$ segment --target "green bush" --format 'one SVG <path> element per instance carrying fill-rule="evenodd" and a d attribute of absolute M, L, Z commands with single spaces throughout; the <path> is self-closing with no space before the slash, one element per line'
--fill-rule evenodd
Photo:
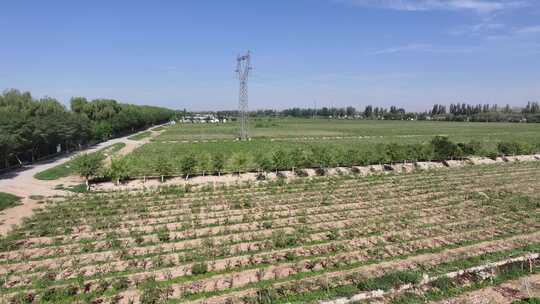
<path fill-rule="evenodd" d="M 204 274 L 208 272 L 208 267 L 206 263 L 195 263 L 197 264 L 193 264 L 192 267 L 191 271 L 193 275 L 199 275 Z"/>
<path fill-rule="evenodd" d="M 431 144 L 434 150 L 434 157 L 439 160 L 443 160 L 457 157 L 462 156 L 463 152 L 459 146 L 444 136 L 437 136 L 431 140 Z"/>

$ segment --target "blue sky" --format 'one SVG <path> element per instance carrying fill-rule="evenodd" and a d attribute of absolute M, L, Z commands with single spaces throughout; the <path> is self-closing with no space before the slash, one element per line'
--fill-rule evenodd
<path fill-rule="evenodd" d="M 249 49 L 253 54 L 253 69 L 250 81 L 250 108 L 285 108 L 295 106 L 333 106 L 398 105 L 413 110 L 422 110 L 434 103 L 466 102 L 520 105 L 533 100 L 540 100 L 540 0 L 329 0 L 217 1 L 198 0 L 158 1 L 127 0 L 107 1 L 27 1 L 0 2 L 0 89 L 17 88 L 30 91 L 37 97 L 47 95 L 68 103 L 70 96 L 107 97 L 126 102 L 200 110 L 237 108 L 237 85 L 234 72 L 236 55 Z"/>

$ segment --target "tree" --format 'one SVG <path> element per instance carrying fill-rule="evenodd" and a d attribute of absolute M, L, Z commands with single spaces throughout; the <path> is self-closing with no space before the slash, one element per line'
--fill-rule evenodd
<path fill-rule="evenodd" d="M 386 146 L 386 155 L 388 155 L 390 161 L 393 162 L 397 162 L 405 160 L 407 157 L 405 147 L 402 146 L 396 143 L 391 143 L 387 145 Z"/>
<path fill-rule="evenodd" d="M 100 153 L 89 153 L 91 154 L 84 153 L 74 159 L 74 168 L 79 176 L 84 177 L 87 189 L 90 190 L 90 185 L 89 181 L 91 177 L 96 176 L 102 167 L 102 163 L 103 157 Z"/>
<path fill-rule="evenodd" d="M 367 105 L 369 106 L 366 106 L 363 115 L 364 113 L 365 118 L 372 118 L 373 114 L 373 107 L 371 105 Z"/>
<path fill-rule="evenodd" d="M 331 152 L 327 147 L 319 146 L 316 146 L 312 147 L 312 153 L 314 162 L 318 165 L 319 169 L 323 170 L 323 171 L 331 164 L 332 160 L 332 156 Z"/>
<path fill-rule="evenodd" d="M 216 153 L 218 154 L 214 154 L 212 158 L 212 166 L 215 172 L 219 174 L 217 175 L 220 176 L 225 164 L 225 158 L 223 154 L 221 153 Z"/>
<path fill-rule="evenodd" d="M 459 156 L 459 150 L 458 152 L 459 147 L 455 143 L 451 141 L 445 136 L 437 136 L 431 140 L 431 144 L 434 149 L 434 153 L 435 157 L 439 160 L 443 160 Z"/>
<path fill-rule="evenodd" d="M 108 176 L 114 181 L 117 186 L 120 182 L 128 178 L 130 174 L 130 170 L 128 162 L 126 158 L 113 158 L 112 160 L 111 158 L 111 163 L 108 170 Z"/>
<path fill-rule="evenodd" d="M 257 165 L 259 170 L 261 170 L 265 173 L 271 170 L 272 170 L 273 166 L 272 160 L 270 158 L 267 153 L 262 152 L 255 155 L 255 159 L 254 160 Z"/>
<path fill-rule="evenodd" d="M 202 173 L 203 176 L 205 176 L 206 172 L 210 172 L 212 167 L 211 159 L 209 154 L 207 153 L 201 153 L 200 155 L 199 153 L 198 164 L 199 168 Z"/>
<path fill-rule="evenodd" d="M 186 175 L 186 181 L 189 177 L 189 176 L 194 174 L 197 166 L 197 159 L 194 154 L 187 154 L 181 161 L 180 168 L 181 166 L 181 172 Z"/>
<path fill-rule="evenodd" d="M 302 148 L 294 148 L 289 155 L 291 164 L 293 170 L 293 172 L 295 168 L 306 168 L 311 166 L 308 155 L 306 155 L 306 151 Z"/>
<path fill-rule="evenodd" d="M 281 149 L 276 149 L 272 154 L 272 160 L 273 166 L 276 171 L 281 170 L 285 170 L 289 168 L 291 163 L 289 157 L 285 151 Z"/>
<path fill-rule="evenodd" d="M 171 164 L 163 155 L 159 155 L 157 159 L 155 164 L 155 168 L 156 172 L 160 175 L 161 179 L 161 182 L 164 182 L 164 177 L 170 175 L 171 171 Z"/>
<path fill-rule="evenodd" d="M 244 169 L 245 171 L 246 167 L 246 166 L 248 162 L 248 158 L 246 154 L 241 152 L 237 152 L 232 155 L 231 160 L 232 166 L 236 168 L 239 175 Z"/>
<path fill-rule="evenodd" d="M 344 152 L 343 156 L 342 165 L 347 166 L 352 166 L 359 163 L 359 151 L 356 149 L 348 149 Z"/>

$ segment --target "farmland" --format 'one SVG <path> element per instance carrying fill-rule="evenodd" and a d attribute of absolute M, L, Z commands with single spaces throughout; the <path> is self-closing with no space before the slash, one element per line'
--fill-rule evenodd
<path fill-rule="evenodd" d="M 517 140 L 534 139 L 538 140 L 538 134 L 540 127 L 536 124 L 502 123 L 435 122 L 425 121 L 397 121 L 363 120 L 309 119 L 285 118 L 260 118 L 250 120 L 250 136 L 255 139 L 270 138 L 289 138 L 294 139 L 308 137 L 370 137 L 374 138 L 382 137 L 386 140 L 405 140 L 410 137 L 417 137 L 430 138 L 436 135 L 446 135 L 457 141 L 465 141 L 473 139 L 484 139 L 491 142 L 496 139 L 507 140 L 517 136 Z M 216 125 L 200 124 L 178 124 L 167 129 L 156 141 L 208 140 L 213 139 L 233 139 L 237 136 L 239 127 L 236 122 Z"/>
<path fill-rule="evenodd" d="M 433 160 L 435 156 L 424 153 L 427 145 L 435 136 L 446 136 L 452 141 L 464 143 L 476 142 L 479 147 L 474 154 L 480 156 L 491 156 L 499 154 L 497 146 L 500 142 L 518 142 L 527 147 L 517 154 L 532 154 L 540 151 L 540 126 L 536 124 L 486 123 L 470 123 L 415 121 L 361 121 L 315 119 L 260 119 L 251 122 L 251 141 L 243 142 L 233 140 L 239 127 L 234 123 L 216 125 L 198 124 L 181 124 L 169 127 L 149 144 L 142 146 L 127 157 L 133 176 L 156 175 L 159 159 L 166 156 L 171 174 L 182 174 L 181 161 L 187 155 L 193 155 L 199 163 L 194 170 L 198 174 L 217 171 L 212 165 L 212 160 L 217 156 L 223 158 L 223 172 L 247 171 L 255 171 L 262 168 L 266 159 L 271 159 L 278 150 L 290 159 L 280 161 L 278 170 L 293 167 L 317 167 L 323 161 L 328 166 L 339 166 L 362 165 L 398 161 Z M 402 146 L 405 155 L 390 156 L 385 150 L 389 144 Z M 411 154 L 411 150 L 417 151 Z"/>
<path fill-rule="evenodd" d="M 87 194 L 49 203 L 7 237 L 1 240 L 0 267 L 3 285 L 0 297 L 24 303 L 29 300 L 53 303 L 91 302 L 96 301 L 128 303 L 199 303 L 262 302 L 261 295 L 272 303 L 290 302 L 303 303 L 379 288 L 387 288 L 402 283 L 417 283 L 422 274 L 431 274 L 468 267 L 528 252 L 537 252 L 540 247 L 540 161 L 434 170 L 404 174 L 327 176 L 293 180 L 244 184 L 233 186 L 166 187 L 144 191 Z M 523 273 L 538 272 L 538 266 L 534 266 Z"/>

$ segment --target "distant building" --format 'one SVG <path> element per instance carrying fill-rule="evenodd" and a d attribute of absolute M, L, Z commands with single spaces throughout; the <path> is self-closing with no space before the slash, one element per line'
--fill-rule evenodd
<path fill-rule="evenodd" d="M 197 114 L 187 117 L 185 117 L 179 122 L 184 123 L 213 123 L 211 124 L 223 122 L 224 123 L 228 121 L 225 118 L 221 119 L 221 120 L 213 114 Z"/>

